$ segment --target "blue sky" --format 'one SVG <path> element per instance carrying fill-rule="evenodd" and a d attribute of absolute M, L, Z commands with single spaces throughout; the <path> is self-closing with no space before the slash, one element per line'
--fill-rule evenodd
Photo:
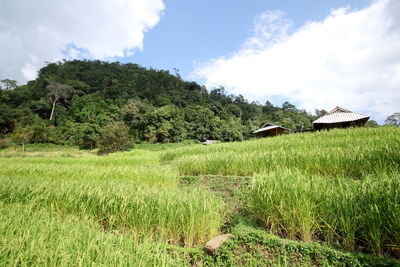
<path fill-rule="evenodd" d="M 365 0 L 325 0 L 321 1 L 311 0 L 234 0 L 168 0 L 164 2 L 166 7 L 159 23 L 145 34 L 143 51 L 136 49 L 134 55 L 117 59 L 123 62 L 134 62 L 146 67 L 152 67 L 158 69 L 166 69 L 172 72 L 174 68 L 179 69 L 182 77 L 190 80 L 190 74 L 194 71 L 194 62 L 203 62 L 222 55 L 228 55 L 239 49 L 243 41 L 252 34 L 254 17 L 267 10 L 283 10 L 294 23 L 294 27 L 298 27 L 309 21 L 318 21 L 324 18 L 334 9 L 347 6 L 355 9 L 365 7 L 370 2 Z"/>
<path fill-rule="evenodd" d="M 55 62 L 64 59 L 94 59 L 137 63 L 148 68 L 172 70 L 179 69 L 184 80 L 194 80 L 210 89 L 222 86 L 230 93 L 241 94 L 251 101 L 263 103 L 268 99 L 278 106 L 287 100 L 311 112 L 317 109 L 329 110 L 337 106 L 363 113 L 371 114 L 372 118 L 382 123 L 387 116 L 399 111 L 400 91 L 400 0 L 394 0 L 241 0 L 79 0 L 10 0 L 0 2 L 0 78 L 15 79 L 21 84 L 36 78 L 38 70 L 48 62 Z"/>

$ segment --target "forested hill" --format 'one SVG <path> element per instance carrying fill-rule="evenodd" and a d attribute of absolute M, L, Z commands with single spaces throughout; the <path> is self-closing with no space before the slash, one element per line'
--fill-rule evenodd
<path fill-rule="evenodd" d="M 178 72 L 173 75 L 167 71 L 144 68 L 136 64 L 122 64 L 117 62 L 85 61 L 75 60 L 49 64 L 40 70 L 37 79 L 22 86 L 16 86 L 15 82 L 7 79 L 3 80 L 0 92 L 0 137 L 24 136 L 25 132 L 29 137 L 27 142 L 50 142 L 64 144 L 79 145 L 83 147 L 95 147 L 103 129 L 108 125 L 117 123 L 129 132 L 129 136 L 137 142 L 145 141 L 154 142 L 178 142 L 190 139 L 195 140 L 215 139 L 225 141 L 231 141 L 251 138 L 251 132 L 267 122 L 275 123 L 293 129 L 301 130 L 310 128 L 313 117 L 304 110 L 300 110 L 286 101 L 280 108 L 268 102 L 264 104 L 250 103 L 241 96 L 228 95 L 223 88 L 208 90 L 196 83 L 182 80 Z"/>

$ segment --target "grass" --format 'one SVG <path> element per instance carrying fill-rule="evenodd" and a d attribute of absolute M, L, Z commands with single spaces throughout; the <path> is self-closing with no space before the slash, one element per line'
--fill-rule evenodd
<path fill-rule="evenodd" d="M 253 213 L 262 224 L 276 234 L 294 239 L 299 239 L 309 242 L 318 240 L 332 246 L 337 244 L 349 251 L 365 251 L 376 255 L 391 254 L 396 255 L 400 249 L 400 224 L 398 218 L 400 218 L 400 173 L 379 176 L 373 175 L 364 177 L 359 180 L 337 177 L 328 178 L 319 176 L 306 175 L 296 172 L 277 172 L 255 177 L 248 194 L 248 204 Z"/>
<path fill-rule="evenodd" d="M 0 266 L 7 266 L 183 266 L 186 262 L 184 255 L 171 251 L 165 244 L 148 240 L 139 239 L 133 235 L 115 232 L 111 233 L 99 231 L 99 224 L 86 216 L 61 215 L 56 212 L 45 209 L 38 209 L 32 205 L 12 204 L 5 204 L 0 201 L 0 212 L 2 216 L 0 223 Z"/>
<path fill-rule="evenodd" d="M 400 147 L 399 129 L 393 128 L 357 128 L 359 129 L 325 131 L 314 133 L 295 134 L 273 138 L 255 140 L 238 143 L 227 143 L 204 147 L 199 145 L 180 148 L 165 152 L 162 156 L 163 161 L 175 161 L 180 175 L 216 175 L 249 176 L 259 173 L 272 172 L 276 170 L 300 170 L 307 173 L 331 176 L 345 176 L 353 178 L 358 178 L 365 174 L 385 172 L 395 169 L 399 170 L 400 162 L 400 154 L 396 148 Z"/>
<path fill-rule="evenodd" d="M 309 243 L 294 241 L 283 239 L 259 229 L 242 225 L 237 225 L 232 231 L 234 237 L 227 242 L 220 250 L 213 263 L 216 266 L 344 266 L 354 267 L 357 266 L 400 266 L 400 262 L 391 259 L 379 258 L 368 255 L 342 252 L 316 243 Z"/>
<path fill-rule="evenodd" d="M 66 146 L 51 144 L 27 144 L 25 147 L 25 152 L 22 152 L 21 146 L 13 145 L 7 148 L 0 149 L 0 157 L 4 158 L 23 157 L 85 157 L 94 155 L 96 151 L 81 150 L 77 147 Z"/>
<path fill-rule="evenodd" d="M 131 233 L 116 231 L 98 231 L 101 226 L 98 222 L 87 216 L 66 215 L 43 208 L 38 208 L 28 204 L 6 204 L 0 201 L 0 213 L 3 217 L 0 223 L 0 266 L 7 266 L 258 266 L 262 265 L 267 266 L 395 266 L 400 263 L 391 259 L 378 258 L 363 254 L 344 253 L 319 244 L 290 241 L 265 232 L 261 229 L 238 225 L 232 230 L 234 237 L 225 244 L 219 251 L 216 257 L 210 257 L 200 247 L 194 248 L 182 248 L 153 240 L 140 238 Z"/>
<path fill-rule="evenodd" d="M 25 154 L 14 148 L 0 149 L 0 265 L 20 266 L 29 265 L 119 265 L 172 266 L 202 265 L 231 266 L 243 265 L 300 266 L 345 266 L 394 265 L 399 263 L 384 257 L 400 259 L 400 154 L 400 129 L 381 127 L 376 129 L 362 128 L 289 135 L 236 143 L 226 143 L 207 146 L 192 144 L 138 145 L 131 151 L 100 156 L 91 151 L 83 151 L 71 147 L 28 145 Z M 206 241 L 220 233 L 233 233 L 234 237 L 221 250 L 216 257 L 209 256 L 201 250 Z"/>
<path fill-rule="evenodd" d="M 120 153 L 106 157 L 92 156 L 82 158 L 68 157 L 70 158 L 58 157 L 23 157 L 5 158 L 0 160 L 0 177 L 18 177 L 41 178 L 65 180 L 78 179 L 91 181 L 94 180 L 98 181 L 105 180 L 121 180 L 133 182 L 140 184 L 172 186 L 176 186 L 177 181 L 176 177 L 178 173 L 170 166 L 160 166 L 158 158 L 154 155 L 147 151 L 136 150 L 131 152 L 126 152 Z"/>
<path fill-rule="evenodd" d="M 189 191 L 177 189 L 148 187 L 140 186 L 130 183 L 117 182 L 59 181 L 22 179 L 1 179 L 0 186 L 0 200 L 6 203 L 14 203 L 29 204 L 39 207 L 47 207 L 60 213 L 86 215 L 91 217 L 103 225 L 104 229 L 122 229 L 139 233 L 176 244 L 184 244 L 188 246 L 202 242 L 217 234 L 221 219 L 221 205 L 214 196 L 205 191 L 193 190 Z"/>

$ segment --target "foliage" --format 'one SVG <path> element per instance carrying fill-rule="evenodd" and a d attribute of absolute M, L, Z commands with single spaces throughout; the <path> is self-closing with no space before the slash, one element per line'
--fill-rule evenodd
<path fill-rule="evenodd" d="M 108 153 L 127 150 L 132 147 L 132 141 L 130 136 L 128 127 L 122 122 L 111 122 L 105 126 L 102 131 L 100 138 L 98 142 L 100 148 L 99 153 L 103 154 Z M 92 128 L 89 131 L 90 136 L 85 137 L 88 141 L 92 141 L 94 133 Z"/>
<path fill-rule="evenodd" d="M 314 243 L 310 243 L 294 241 L 283 239 L 259 229 L 243 225 L 239 225 L 232 230 L 234 236 L 219 250 L 215 260 L 214 265 L 219 266 L 343 266 L 347 266 L 351 267 L 356 266 L 396 266 L 400 263 L 396 260 L 374 257 L 363 254 L 353 254 L 347 253 Z"/>
<path fill-rule="evenodd" d="M 7 90 L 12 90 L 16 88 L 17 86 L 17 82 L 15 80 L 7 79 L 2 79 L 0 82 L 4 85 L 4 89 Z M 1 85 L 0 88 L 1 90 Z"/>
<path fill-rule="evenodd" d="M 14 140 L 19 144 L 21 144 L 23 153 L 25 150 L 25 145 L 31 141 L 33 135 L 33 131 L 32 127 L 28 126 L 26 127 L 21 127 L 17 129 L 14 133 Z"/>
<path fill-rule="evenodd" d="M 378 127 L 379 126 L 377 122 L 374 120 L 369 120 L 365 125 L 365 127 Z"/>
<path fill-rule="evenodd" d="M 72 60 L 49 64 L 40 70 L 37 79 L 21 86 L 8 82 L 6 88 L 0 90 L 0 135 L 4 136 L 12 133 L 21 121 L 26 125 L 33 125 L 39 122 L 32 119 L 36 115 L 51 122 L 46 126 L 53 132 L 52 142 L 66 143 L 83 147 L 95 147 L 94 141 L 78 140 L 82 135 L 69 129 L 72 125 L 78 128 L 87 128 L 89 123 L 92 129 L 101 128 L 111 121 L 124 121 L 129 128 L 129 134 L 138 142 L 144 141 L 161 143 L 180 142 L 188 139 L 202 141 L 209 139 L 225 141 L 238 141 L 253 137 L 251 133 L 266 122 L 274 123 L 300 131 L 311 129 L 314 116 L 288 102 L 283 103 L 282 107 L 277 107 L 268 102 L 264 105 L 248 101 L 242 96 L 229 95 L 223 87 L 207 90 L 206 88 L 195 83 L 182 80 L 179 74 L 171 75 L 168 71 L 147 69 L 135 64 L 107 63 L 109 62 Z M 66 137 L 66 132 L 74 134 Z"/>
<path fill-rule="evenodd" d="M 0 149 L 2 149 L 10 147 L 12 143 L 12 139 L 10 138 L 2 138 L 4 139 L 0 139 Z"/>
<path fill-rule="evenodd" d="M 74 138 L 76 139 L 75 143 L 79 145 L 82 149 L 91 149 L 95 148 L 100 135 L 99 134 L 101 130 L 97 124 L 83 123 L 79 124 L 77 124 L 77 128 L 76 126 L 75 131 Z"/>

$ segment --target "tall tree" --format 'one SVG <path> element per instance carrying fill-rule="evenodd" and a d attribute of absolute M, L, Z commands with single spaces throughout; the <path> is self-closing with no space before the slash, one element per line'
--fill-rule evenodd
<path fill-rule="evenodd" d="M 317 118 L 319 118 L 327 114 L 328 113 L 327 111 L 323 109 L 319 110 L 320 109 L 315 109 L 315 113 Z"/>
<path fill-rule="evenodd" d="M 387 118 L 385 121 L 386 125 L 387 124 L 393 125 L 399 127 L 400 125 L 400 112 L 396 112 L 389 116 Z"/>
<path fill-rule="evenodd" d="M 63 84 L 55 82 L 50 82 L 48 86 L 47 87 L 49 91 L 49 99 L 52 104 L 52 108 L 49 120 L 52 120 L 54 115 L 55 108 L 61 99 L 65 100 L 70 96 L 72 92 L 72 88 L 70 86 Z"/>
<path fill-rule="evenodd" d="M 295 105 L 290 103 L 291 102 L 286 101 L 282 104 L 282 108 L 284 111 L 291 112 L 296 112 L 298 111 Z"/>
<path fill-rule="evenodd" d="M 0 81 L 0 82 L 4 84 L 4 89 L 8 90 L 12 90 L 16 88 L 17 88 L 17 81 L 9 79 L 4 79 Z"/>

